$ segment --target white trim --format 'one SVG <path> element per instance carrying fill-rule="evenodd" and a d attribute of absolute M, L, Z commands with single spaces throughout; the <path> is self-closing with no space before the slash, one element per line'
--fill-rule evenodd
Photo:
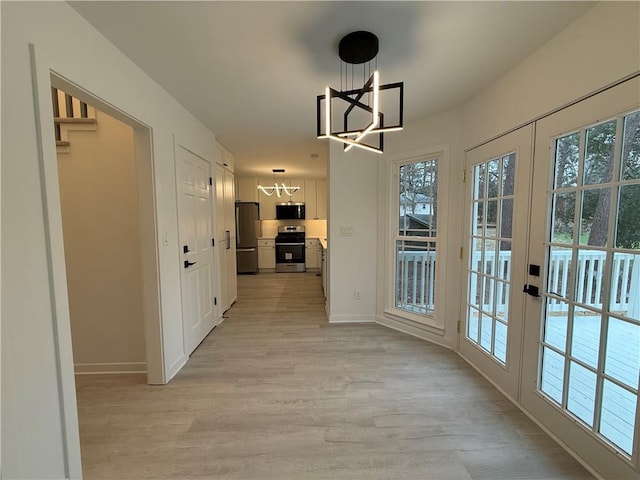
<path fill-rule="evenodd" d="M 371 314 L 335 314 L 329 316 L 329 323 L 375 323 L 375 315 Z"/>
<path fill-rule="evenodd" d="M 390 207 L 388 213 L 388 229 L 384 236 L 390 240 L 387 246 L 385 265 L 386 271 L 385 278 L 386 284 L 384 300 L 384 311 L 393 315 L 435 330 L 442 335 L 445 323 L 441 318 L 446 309 L 446 299 L 445 292 L 446 276 L 444 247 L 447 243 L 447 234 L 448 200 L 443 196 L 439 196 L 438 203 L 439 207 L 437 219 L 438 231 L 437 238 L 423 237 L 436 242 L 436 277 L 434 309 L 433 315 L 418 315 L 400 310 L 395 307 L 395 254 L 397 231 L 397 218 L 399 218 L 399 200 L 398 178 L 400 166 L 422 161 L 437 160 L 438 164 L 438 191 L 445 191 L 449 180 L 450 144 L 442 144 L 404 153 L 390 158 L 389 163 L 391 170 L 391 187 L 389 191 L 388 203 Z M 422 328 L 418 327 L 418 333 Z"/>
<path fill-rule="evenodd" d="M 583 459 L 565 443 L 562 441 L 555 435 L 541 422 L 505 391 L 481 370 L 477 367 L 466 357 L 459 352 L 457 352 L 460 357 L 495 388 L 534 423 L 539 427 L 551 438 L 570 455 L 592 475 L 598 480 L 606 480 Z"/>
<path fill-rule="evenodd" d="M 132 128 L 134 137 L 135 166 L 138 195 L 138 204 L 140 223 L 139 228 L 141 253 L 140 266 L 142 275 L 145 348 L 145 357 L 148 368 L 147 375 L 147 384 L 164 384 L 168 382 L 164 366 L 164 350 L 161 299 L 159 253 L 155 169 L 153 154 L 153 132 L 151 127 L 90 92 L 54 70 L 49 70 L 51 85 L 61 89 L 79 99 L 91 104 L 97 109 L 109 115 Z"/>
<path fill-rule="evenodd" d="M 74 365 L 75 375 L 104 374 L 138 374 L 147 372 L 147 366 L 146 362 L 120 362 L 116 363 L 96 363 L 76 364 Z"/>
<path fill-rule="evenodd" d="M 406 334 L 410 335 L 454 351 L 454 345 L 445 342 L 444 329 L 435 328 L 425 324 L 413 321 L 400 317 L 394 317 L 387 315 L 382 316 L 378 315 L 375 320 L 378 324 Z"/>
<path fill-rule="evenodd" d="M 189 356 L 182 354 L 171 364 L 167 370 L 167 374 L 166 383 L 167 383 L 182 369 L 189 359 Z"/>
<path fill-rule="evenodd" d="M 38 155 L 41 178 L 41 191 L 47 254 L 47 265 L 50 282 L 50 295 L 56 366 L 60 411 L 61 437 L 65 475 L 70 478 L 82 478 L 78 416 L 72 353 L 71 332 L 64 249 L 55 139 L 53 133 L 53 119 L 51 115 L 50 72 L 45 63 L 37 61 L 36 45 L 30 43 L 29 48 L 36 133 Z"/>

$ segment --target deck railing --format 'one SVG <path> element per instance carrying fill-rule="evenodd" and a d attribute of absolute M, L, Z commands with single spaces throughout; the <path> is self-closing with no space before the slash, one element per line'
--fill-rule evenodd
<path fill-rule="evenodd" d="M 405 251 L 397 253 L 397 263 L 396 306 L 411 311 L 422 313 L 433 311 L 435 300 L 435 251 Z M 640 271 L 640 264 L 634 266 L 634 258 L 640 260 L 640 256 L 626 253 L 616 253 L 613 258 L 610 292 L 610 311 L 621 313 L 634 318 L 640 318 Z M 577 272 L 575 301 L 580 304 L 588 305 L 600 309 L 602 305 L 606 252 L 579 250 L 577 258 Z M 569 298 L 568 291 L 570 282 L 572 255 L 571 249 L 553 251 L 550 258 L 548 292 L 560 298 Z M 506 312 L 509 295 L 510 284 L 499 281 L 491 281 L 485 283 L 482 293 L 476 281 L 470 284 L 470 298 L 482 304 L 483 309 L 490 312 L 495 297 L 496 313 Z M 480 252 L 474 252 L 472 264 L 476 271 L 500 278 L 510 279 L 511 263 L 511 251 L 500 251 L 497 256 L 492 250 L 484 254 L 484 269 Z M 547 312 L 562 313 L 567 311 L 569 305 L 558 298 L 548 297 Z M 577 306 L 576 311 L 585 311 L 585 309 Z"/>
<path fill-rule="evenodd" d="M 403 309 L 417 313 L 425 314 L 433 311 L 435 304 L 435 251 L 405 251 L 397 253 L 397 261 L 396 306 Z"/>

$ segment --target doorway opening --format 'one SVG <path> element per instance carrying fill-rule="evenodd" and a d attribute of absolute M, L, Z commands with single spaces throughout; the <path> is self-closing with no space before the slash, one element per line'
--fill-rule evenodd
<path fill-rule="evenodd" d="M 162 352 L 157 254 L 155 202 L 150 128 L 63 78 L 51 73 L 52 92 L 63 92 L 52 95 L 56 130 L 59 190 L 60 194 L 75 373 L 145 373 L 148 384 L 164 384 L 165 380 Z M 68 132 L 80 127 L 88 132 Z"/>

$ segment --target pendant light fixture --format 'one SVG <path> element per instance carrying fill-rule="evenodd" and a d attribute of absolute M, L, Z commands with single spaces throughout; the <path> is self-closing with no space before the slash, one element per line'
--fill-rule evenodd
<path fill-rule="evenodd" d="M 283 193 L 290 197 L 300 190 L 301 186 L 287 186 L 284 177 L 285 169 L 272 169 L 273 174 L 274 178 L 274 182 L 273 186 L 268 186 L 258 185 L 257 188 L 259 190 L 267 196 L 271 196 L 275 194 L 280 199 Z M 279 185 L 276 180 L 276 174 L 282 173 L 282 181 Z"/>
<path fill-rule="evenodd" d="M 331 139 L 342 143 L 346 152 L 354 146 L 360 148 L 378 153 L 384 153 L 384 133 L 403 129 L 403 98 L 404 86 L 402 82 L 380 85 L 380 75 L 377 69 L 378 37 L 372 33 L 364 31 L 355 31 L 340 39 L 338 54 L 341 60 L 341 80 L 340 91 L 326 86 L 324 95 L 317 96 L 317 137 Z M 381 109 L 381 91 L 386 91 L 397 94 L 397 113 L 393 124 L 385 123 L 385 116 Z M 353 88 L 354 76 L 359 74 L 354 65 L 362 65 L 362 78 L 368 78 L 361 88 Z M 343 130 L 337 130 L 335 118 L 341 116 Z M 371 74 L 371 63 L 375 58 L 374 70 Z M 377 138 L 377 143 L 371 143 L 371 139 Z M 344 90 L 343 87 L 343 69 L 344 71 Z M 349 78 L 352 82 L 349 89 Z"/>

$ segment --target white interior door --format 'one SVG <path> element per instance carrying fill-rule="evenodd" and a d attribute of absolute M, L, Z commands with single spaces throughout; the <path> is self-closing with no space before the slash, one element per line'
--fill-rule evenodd
<path fill-rule="evenodd" d="M 215 325 L 215 287 L 212 220 L 212 189 L 210 184 L 211 168 L 209 163 L 180 146 L 176 150 L 176 165 L 178 200 L 179 234 L 181 258 L 181 278 L 184 346 L 186 355 L 190 355 L 193 351 Z"/>
<path fill-rule="evenodd" d="M 640 425 L 638 396 L 640 372 L 640 120 L 640 82 L 635 78 L 537 122 L 533 181 L 530 247 L 530 261 L 543 265 L 543 274 L 536 284 L 540 287 L 541 298 L 528 297 L 526 301 L 526 320 L 521 403 L 558 438 L 595 468 L 603 478 L 639 478 Z"/>
<path fill-rule="evenodd" d="M 465 322 L 460 332 L 459 352 L 512 398 L 517 399 L 521 353 L 524 295 L 522 291 L 525 283 L 530 175 L 531 164 L 532 126 L 527 126 L 468 152 L 466 156 L 466 243 L 464 259 L 466 267 L 466 285 L 463 317 Z"/>

